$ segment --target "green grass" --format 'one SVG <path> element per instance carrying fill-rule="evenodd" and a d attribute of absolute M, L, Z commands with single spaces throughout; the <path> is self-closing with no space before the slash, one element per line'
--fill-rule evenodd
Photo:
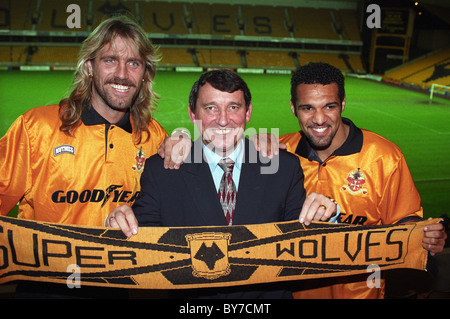
<path fill-rule="evenodd" d="M 357 126 L 371 130 L 387 138 L 397 144 L 404 153 L 417 187 L 421 194 L 425 217 L 437 217 L 443 214 L 449 214 L 450 196 L 450 101 L 438 98 L 434 99 L 433 104 L 429 104 L 427 95 L 375 82 L 346 77 L 347 104 L 343 116 L 351 118 Z M 10 72 L 1 72 L 0 81 L 0 136 L 4 135 L 11 124 L 19 115 L 32 107 L 56 103 L 67 94 L 73 76 L 71 72 Z M 296 118 L 291 114 L 289 105 L 290 93 L 290 75 L 242 75 L 248 84 L 253 96 L 253 107 L 252 120 L 248 123 L 247 128 L 269 128 L 277 128 L 280 134 L 297 131 L 298 125 Z M 176 127 L 186 127 L 193 132 L 193 126 L 190 122 L 187 111 L 190 88 L 199 76 L 199 73 L 188 73 L 158 72 L 154 88 L 160 97 L 158 109 L 154 116 L 166 129 L 169 133 Z"/>

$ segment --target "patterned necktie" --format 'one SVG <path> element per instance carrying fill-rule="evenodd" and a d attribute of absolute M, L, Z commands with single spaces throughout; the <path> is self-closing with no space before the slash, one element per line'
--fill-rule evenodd
<path fill-rule="evenodd" d="M 231 159 L 226 158 L 219 161 L 218 165 L 224 170 L 224 173 L 221 180 L 219 189 L 218 194 L 228 225 L 232 225 L 232 221 L 235 207 L 236 203 L 236 188 L 232 178 L 234 163 Z"/>

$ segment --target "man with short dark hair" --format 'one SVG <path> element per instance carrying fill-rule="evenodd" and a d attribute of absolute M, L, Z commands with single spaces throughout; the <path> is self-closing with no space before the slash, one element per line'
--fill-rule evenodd
<path fill-rule="evenodd" d="M 390 141 L 372 132 L 359 128 L 350 120 L 341 116 L 346 104 L 344 85 L 344 77 L 340 70 L 326 63 L 310 63 L 302 67 L 293 74 L 291 81 L 291 111 L 298 119 L 301 131 L 280 136 L 279 141 L 287 146 L 287 150 L 299 157 L 305 177 L 305 189 L 309 192 L 316 192 L 335 198 L 341 209 L 338 222 L 366 225 L 393 224 L 420 221 L 423 215 L 419 194 L 416 188 L 405 159 L 400 149 Z M 384 280 L 381 289 L 367 287 L 366 275 L 349 278 L 337 278 L 309 281 L 310 288 L 294 293 L 295 298 L 384 298 Z M 446 236 L 443 225 L 439 223 L 425 228 L 423 243 L 424 248 L 433 253 L 442 251 Z"/>

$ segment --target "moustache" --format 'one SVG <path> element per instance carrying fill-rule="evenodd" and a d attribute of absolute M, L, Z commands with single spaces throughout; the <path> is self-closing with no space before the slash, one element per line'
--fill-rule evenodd
<path fill-rule="evenodd" d="M 127 86 L 133 87 L 137 87 L 136 86 L 134 83 L 127 79 L 123 79 L 116 77 L 115 78 L 107 80 L 106 80 L 105 84 L 115 84 Z"/>

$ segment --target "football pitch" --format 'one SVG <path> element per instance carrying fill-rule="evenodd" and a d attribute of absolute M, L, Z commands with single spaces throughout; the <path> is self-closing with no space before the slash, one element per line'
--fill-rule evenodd
<path fill-rule="evenodd" d="M 435 97 L 430 105 L 428 95 L 361 79 L 346 77 L 346 106 L 343 116 L 352 119 L 357 126 L 373 131 L 392 141 L 402 149 L 422 199 L 425 217 L 438 217 L 444 214 L 450 214 L 450 100 Z M 34 72 L 6 71 L 0 75 L 0 136 L 4 135 L 8 128 L 17 117 L 32 107 L 57 103 L 70 92 L 72 72 Z M 252 93 L 253 112 L 251 121 L 247 125 L 248 132 L 260 132 L 264 129 L 279 135 L 299 130 L 297 119 L 291 113 L 289 104 L 290 94 L 290 75 L 266 75 L 242 74 Z M 155 117 L 169 132 L 178 127 L 185 127 L 194 132 L 193 126 L 190 122 L 187 111 L 189 91 L 195 81 L 199 77 L 199 73 L 177 73 L 170 71 L 159 71 L 156 76 L 154 89 L 160 97 Z"/>

